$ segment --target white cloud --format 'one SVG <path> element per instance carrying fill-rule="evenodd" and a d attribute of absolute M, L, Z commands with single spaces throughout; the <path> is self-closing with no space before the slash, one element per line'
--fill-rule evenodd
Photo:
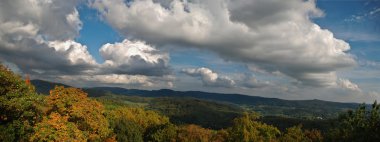
<path fill-rule="evenodd" d="M 70 0 L 66 1 L 54 0 L 46 0 L 42 1 L 38 0 L 6 0 L 1 2 L 1 7 L 0 12 L 1 14 L 0 23 L 6 23 L 10 22 L 21 23 L 18 25 L 13 25 L 16 27 L 20 25 L 33 25 L 38 30 L 38 34 L 49 40 L 53 39 L 58 40 L 64 40 L 71 39 L 77 36 L 80 29 L 81 21 L 79 20 L 78 13 L 76 9 L 76 5 L 81 1 L 79 0 Z"/>
<path fill-rule="evenodd" d="M 69 75 L 57 76 L 50 78 L 49 79 L 53 81 L 58 79 L 59 77 L 59 80 L 64 82 L 65 83 L 76 86 L 81 87 L 88 87 L 109 86 L 114 86 L 128 88 L 159 89 L 166 88 L 170 88 L 174 87 L 173 82 L 176 79 L 172 76 L 154 77 L 155 76 L 133 75 L 128 75 L 112 74 L 108 74 L 106 75 Z"/>
<path fill-rule="evenodd" d="M 358 85 L 351 82 L 350 80 L 346 79 L 339 79 L 337 83 L 338 85 L 339 86 L 345 89 L 352 90 L 352 91 L 356 91 L 360 92 L 361 90 Z"/>
<path fill-rule="evenodd" d="M 0 1 L 0 57 L 1 59 L 18 65 L 21 70 L 31 74 L 45 74 L 52 75 L 93 73 L 91 74 L 133 74 L 158 75 L 169 74 L 168 63 L 169 58 L 167 54 L 160 52 L 153 47 L 140 41 L 131 41 L 125 40 L 121 43 L 109 44 L 104 45 L 100 50 L 102 57 L 107 61 L 103 64 L 97 63 L 89 52 L 86 46 L 79 43 L 74 40 L 77 37 L 82 26 L 82 22 L 79 18 L 79 13 L 75 6 L 84 1 L 78 0 L 71 0 L 67 1 L 53 0 L 42 1 L 28 0 L 16 0 L 8 1 Z"/>
<path fill-rule="evenodd" d="M 0 59 L 16 65 L 23 72 L 28 73 L 40 78 L 47 78 L 51 80 L 61 79 L 81 86 L 117 86 L 131 88 L 169 88 L 177 86 L 175 77 L 170 76 L 169 55 L 158 50 L 161 45 L 174 45 L 181 47 L 192 47 L 212 51 L 228 61 L 246 63 L 255 72 L 275 74 L 281 77 L 288 76 L 297 80 L 298 85 L 289 84 L 278 86 L 266 81 L 262 81 L 252 76 L 239 80 L 221 75 L 207 68 L 186 69 L 182 71 L 191 76 L 199 77 L 205 86 L 207 92 L 209 89 L 240 92 L 248 94 L 253 90 L 260 91 L 262 96 L 287 94 L 289 96 L 279 96 L 283 98 L 293 95 L 295 99 L 321 98 L 327 97 L 322 95 L 318 96 L 319 91 L 325 89 L 323 93 L 329 95 L 330 91 L 356 92 L 360 90 L 359 86 L 346 79 L 337 78 L 336 72 L 355 65 L 355 60 L 346 52 L 351 48 L 345 41 L 337 39 L 330 31 L 323 29 L 309 19 L 324 15 L 316 6 L 314 1 L 294 0 L 193 0 L 189 1 L 171 0 L 138 0 L 134 1 L 114 0 L 91 0 L 91 7 L 97 9 L 103 19 L 127 39 L 121 42 L 104 44 L 99 51 L 105 62 L 97 63 L 89 53 L 87 47 L 75 41 L 83 24 L 79 18 L 79 12 L 75 7 L 84 0 L 5 0 L 0 2 Z M 342 101 L 347 97 L 337 93 L 328 97 L 329 101 L 338 98 Z M 310 89 L 301 85 L 325 87 Z M 316 96 L 309 95 L 297 96 L 297 94 L 310 94 Z M 379 96 L 372 92 L 372 96 Z M 377 10 L 372 12 L 377 15 Z"/>
<path fill-rule="evenodd" d="M 370 15 L 372 15 L 376 14 L 380 12 L 380 7 L 378 8 L 376 8 L 369 12 Z"/>
<path fill-rule="evenodd" d="M 380 12 L 380 7 L 377 7 L 373 8 L 374 9 L 368 11 L 366 10 L 363 12 L 361 12 L 357 14 L 352 15 L 349 17 L 344 19 L 345 22 L 362 22 L 368 20 L 376 19 L 377 14 Z"/>
<path fill-rule="evenodd" d="M 110 75 L 103 75 L 85 76 L 81 75 L 74 78 L 72 77 L 74 76 L 62 76 L 61 78 L 66 81 L 69 80 L 70 82 L 77 81 L 82 81 L 86 84 L 96 83 L 101 84 L 105 84 L 109 85 L 114 84 L 128 85 L 141 86 L 145 86 L 147 87 L 153 85 L 149 80 L 149 78 L 145 76 L 138 75 L 132 76 L 126 75 L 108 74 Z"/>
<path fill-rule="evenodd" d="M 232 87 L 235 85 L 235 81 L 226 76 L 221 76 L 209 69 L 204 67 L 200 68 L 184 69 L 183 68 L 182 72 L 188 75 L 196 77 L 200 77 L 204 85 L 208 86 L 219 87 Z"/>
<path fill-rule="evenodd" d="M 174 44 L 186 47 L 195 47 L 210 50 L 215 52 L 225 59 L 242 62 L 250 64 L 255 64 L 260 68 L 269 72 L 277 71 L 294 78 L 304 84 L 321 86 L 333 84 L 337 80 L 331 80 L 331 77 L 336 78 L 335 73 L 338 70 L 354 66 L 355 62 L 351 55 L 344 53 L 350 49 L 350 45 L 342 40 L 336 39 L 330 31 L 321 28 L 310 20 L 310 18 L 322 16 L 323 12 L 320 11 L 313 0 L 308 1 L 296 0 L 289 1 L 275 0 L 246 0 L 228 1 L 220 0 L 186 1 L 172 0 L 170 4 L 166 1 L 162 2 L 149 0 L 128 2 L 128 4 L 121 0 L 93 0 L 91 6 L 99 11 L 103 18 L 112 26 L 127 37 L 145 40 L 149 43 L 158 45 L 169 44 Z"/>
<path fill-rule="evenodd" d="M 127 74 L 158 75 L 162 75 L 170 73 L 169 64 L 168 66 L 169 58 L 168 54 L 159 51 L 153 47 L 141 41 L 130 41 L 126 39 L 120 43 L 110 44 L 109 43 L 102 46 L 99 51 L 105 62 L 101 65 L 103 69 L 107 72 L 112 72 L 120 74 Z"/>
<path fill-rule="evenodd" d="M 243 80 L 242 81 L 242 87 L 249 88 L 258 88 L 269 87 L 273 87 L 273 84 L 268 81 L 263 81 L 259 80 L 255 77 L 253 76 L 249 76 L 245 75 Z"/>
<path fill-rule="evenodd" d="M 359 41 L 370 42 L 375 41 L 373 42 L 380 41 L 380 36 L 376 34 L 367 33 L 357 32 L 349 32 L 345 31 L 347 32 L 342 32 L 336 33 L 339 37 L 349 41 Z"/>
<path fill-rule="evenodd" d="M 26 73 L 34 74 L 38 74 L 42 73 L 47 74 L 76 74 L 84 72 L 90 69 L 96 63 L 88 52 L 86 47 L 72 40 L 78 35 L 82 23 L 79 19 L 79 15 L 76 6 L 79 2 L 75 0 L 64 1 L 54 0 L 45 1 L 25 0 L 6 0 L 0 2 L 0 59 L 16 64 L 20 69 Z"/>
<path fill-rule="evenodd" d="M 67 56 L 65 58 L 69 60 L 71 64 L 86 64 L 95 65 L 96 63 L 96 62 L 92 56 L 90 54 L 87 49 L 87 46 L 83 45 L 72 40 L 68 40 L 66 41 L 52 41 L 48 43 L 49 47 L 54 48 L 57 53 Z"/>
<path fill-rule="evenodd" d="M 78 29 L 78 32 L 82 27 L 82 22 L 79 18 L 79 14 L 77 10 L 78 9 L 74 9 L 74 11 L 70 14 L 66 15 L 66 20 L 68 24 L 72 27 L 75 27 L 73 28 Z"/>
<path fill-rule="evenodd" d="M 127 87 L 173 87 L 173 77 L 167 77 L 170 72 L 168 63 L 169 59 L 168 54 L 159 51 L 153 47 L 141 41 L 133 41 L 125 40 L 121 43 L 107 44 L 102 47 L 99 52 L 105 60 L 105 63 L 97 63 L 89 52 L 87 46 L 81 44 L 75 41 L 83 24 L 79 17 L 80 14 L 76 8 L 84 0 L 69 0 L 65 1 L 57 0 L 6 0 L 0 2 L 0 60 L 9 64 L 13 64 L 24 73 L 28 73 L 34 78 L 45 79 L 53 81 L 67 81 L 64 83 L 74 84 L 82 86 L 107 85 L 113 85 Z"/>

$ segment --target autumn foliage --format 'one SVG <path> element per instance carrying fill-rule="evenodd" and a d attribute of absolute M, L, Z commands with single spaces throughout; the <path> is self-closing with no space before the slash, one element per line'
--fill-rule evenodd
<path fill-rule="evenodd" d="M 68 139 L 71 137 L 77 140 L 81 139 L 91 141 L 97 141 L 104 140 L 110 136 L 111 131 L 107 120 L 104 115 L 105 110 L 102 104 L 94 100 L 87 98 L 87 94 L 80 89 L 72 88 L 56 87 L 55 89 L 50 91 L 50 95 L 46 97 L 47 102 L 46 107 L 44 120 L 36 125 L 35 129 L 36 133 L 32 137 L 33 140 L 57 140 Z"/>
<path fill-rule="evenodd" d="M 154 142 L 260 142 L 310 142 L 333 141 L 379 141 L 380 112 L 380 106 L 375 102 L 370 109 L 366 109 L 364 105 L 359 108 L 355 111 L 351 111 L 346 114 L 341 116 L 333 129 L 330 130 L 328 135 L 322 133 L 318 130 L 304 130 L 301 125 L 288 128 L 284 131 L 281 131 L 277 128 L 259 121 L 260 116 L 255 113 L 245 113 L 232 121 L 232 126 L 219 130 L 208 129 L 194 124 L 186 124 L 176 125 L 171 122 L 169 118 L 151 110 L 119 104 L 105 104 L 106 106 L 92 98 L 89 98 L 85 92 L 80 89 L 74 88 L 55 87 L 48 96 L 37 94 L 33 86 L 27 83 L 19 76 L 0 64 L 0 141 L 8 142 L 17 141 L 66 141 L 71 142 L 94 141 L 101 141 L 112 142 L 116 141 L 127 142 L 141 142 L 145 141 Z"/>
<path fill-rule="evenodd" d="M 36 94 L 33 86 L 26 84 L 24 80 L 19 76 L 15 74 L 4 66 L 0 65 L 0 141 L 25 141 L 29 138 L 33 131 L 33 127 L 35 123 L 41 120 L 41 116 L 39 104 L 44 102 L 44 98 Z"/>

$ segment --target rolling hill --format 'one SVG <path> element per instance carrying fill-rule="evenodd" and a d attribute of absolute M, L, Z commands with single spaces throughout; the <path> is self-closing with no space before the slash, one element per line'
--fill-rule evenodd
<path fill-rule="evenodd" d="M 236 94 L 229 94 L 213 93 L 197 91 L 176 91 L 167 89 L 155 90 L 141 90 L 112 87 L 96 87 L 92 88 L 82 88 L 92 97 L 97 97 L 104 96 L 108 94 L 111 94 L 127 96 L 135 96 L 153 98 L 163 98 L 161 97 L 170 98 L 193 98 L 210 101 L 230 104 L 237 105 L 247 111 L 254 111 L 266 116 L 277 116 L 297 118 L 308 119 L 323 119 L 336 118 L 340 113 L 348 110 L 357 108 L 359 104 L 355 103 L 345 103 L 317 100 L 286 100 L 275 98 L 269 98 Z M 45 93 L 56 85 L 69 86 L 63 84 L 50 82 L 39 80 L 33 80 L 32 82 L 36 87 L 38 92 Z"/>

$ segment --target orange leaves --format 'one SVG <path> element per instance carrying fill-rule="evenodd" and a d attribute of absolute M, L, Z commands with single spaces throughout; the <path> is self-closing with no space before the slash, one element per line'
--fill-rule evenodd
<path fill-rule="evenodd" d="M 243 116 L 238 118 L 234 119 L 232 127 L 228 129 L 230 136 L 230 140 L 233 141 L 246 141 L 244 142 L 251 141 L 275 141 L 276 137 L 280 135 L 280 131 L 277 128 L 267 124 L 256 121 L 258 117 L 258 115 L 256 114 L 244 113 Z"/>
<path fill-rule="evenodd" d="M 132 121 L 138 124 L 144 128 L 145 129 L 151 126 L 154 126 L 168 123 L 169 121 L 169 119 L 167 117 L 159 115 L 158 113 L 151 111 L 146 110 L 139 108 L 138 108 L 121 107 L 114 110 L 111 110 L 109 114 L 108 115 L 109 119 L 113 120 L 122 119 L 120 118 L 126 119 L 130 121 Z"/>
<path fill-rule="evenodd" d="M 81 141 L 85 141 L 86 139 L 85 137 L 75 125 L 76 124 L 68 121 L 68 116 L 61 116 L 60 114 L 56 113 L 51 113 L 49 116 L 44 118 L 42 122 L 38 123 L 34 128 L 35 129 L 35 133 L 31 136 L 30 141 Z"/>
<path fill-rule="evenodd" d="M 31 85 L 30 78 L 29 74 L 27 74 L 26 73 L 25 82 L 27 85 Z"/>
<path fill-rule="evenodd" d="M 305 130 L 305 132 L 304 132 L 306 137 L 310 139 L 311 141 L 316 142 L 321 142 L 323 141 L 323 137 L 320 131 L 318 130 L 313 129 L 311 130 Z"/>
<path fill-rule="evenodd" d="M 52 127 L 56 129 L 66 129 L 65 125 L 61 125 L 63 122 L 67 122 L 68 118 L 68 116 L 60 116 L 60 115 L 56 113 L 52 113 L 50 116 L 50 119 L 47 119 L 47 123 L 50 124 L 51 124 Z"/>
<path fill-rule="evenodd" d="M 208 129 L 203 128 L 197 125 L 191 125 L 193 124 L 189 125 L 183 126 L 179 128 L 178 133 L 177 139 L 178 141 L 187 142 L 191 142 L 195 141 L 200 142 L 206 142 L 211 141 L 212 135 L 212 131 Z"/>
<path fill-rule="evenodd" d="M 38 124 L 36 129 L 41 128 L 43 133 L 43 130 L 50 130 L 47 132 L 52 134 L 61 133 L 66 133 L 69 135 L 57 136 L 61 138 L 65 136 L 70 136 L 85 137 L 85 140 L 94 141 L 104 140 L 110 135 L 111 131 L 107 120 L 103 114 L 104 112 L 104 108 L 102 104 L 94 100 L 87 98 L 87 94 L 81 90 L 76 88 L 72 88 L 56 87 L 55 89 L 50 91 L 50 95 L 46 98 L 47 100 L 47 108 L 46 115 L 50 117 L 45 118 L 42 122 Z M 36 137 L 36 140 L 50 139 L 51 137 L 46 135 L 42 135 L 38 135 L 44 137 Z M 49 126 L 49 129 L 45 128 L 45 126 Z"/>

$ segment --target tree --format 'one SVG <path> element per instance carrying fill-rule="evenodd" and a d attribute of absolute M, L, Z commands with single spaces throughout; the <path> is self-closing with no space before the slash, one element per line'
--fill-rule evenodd
<path fill-rule="evenodd" d="M 230 135 L 229 141 L 249 142 L 254 141 L 258 141 L 256 142 L 263 141 L 275 141 L 278 135 L 280 135 L 280 131 L 275 127 L 261 123 L 254 120 L 258 119 L 258 115 L 253 113 L 244 113 L 242 117 L 237 118 L 233 120 L 233 125 L 232 127 L 228 129 L 229 137 Z"/>
<path fill-rule="evenodd" d="M 315 129 L 311 129 L 313 130 L 305 130 L 304 132 L 305 136 L 311 140 L 313 142 L 323 142 L 323 137 L 320 131 Z"/>
<path fill-rule="evenodd" d="M 328 141 L 351 141 L 355 142 L 368 141 L 380 141 L 380 113 L 379 111 L 380 105 L 375 101 L 372 106 L 372 108 L 367 110 L 365 103 L 357 108 L 356 111 L 349 111 L 345 114 L 341 115 L 336 123 L 334 124 L 334 128 L 329 131 L 329 137 Z"/>
<path fill-rule="evenodd" d="M 116 140 L 122 142 L 143 142 L 143 128 L 138 124 L 132 121 L 131 121 L 124 119 L 120 119 L 115 122 L 115 126 L 113 127 L 114 131 L 116 134 Z"/>
<path fill-rule="evenodd" d="M 43 103 L 43 96 L 37 95 L 33 86 L 29 84 L 26 84 L 24 80 L 19 76 L 15 74 L 7 68 L 0 64 L 0 141 L 26 141 L 31 133 L 33 132 L 33 125 L 42 119 L 40 116 L 40 103 Z"/>
<path fill-rule="evenodd" d="M 55 112 L 54 112 L 49 115 L 49 116 L 44 118 L 42 122 L 37 124 L 34 129 L 38 130 L 31 136 L 30 141 L 76 141 L 78 142 L 87 140 L 83 133 L 78 128 L 76 124 L 68 121 L 69 116 L 62 116 L 59 114 Z"/>
<path fill-rule="evenodd" d="M 219 130 L 214 133 L 211 139 L 212 142 L 224 142 L 228 140 L 229 136 L 229 135 L 228 131 L 227 131 L 223 129 L 221 130 Z"/>
<path fill-rule="evenodd" d="M 110 121 L 110 123 L 117 121 L 115 120 L 125 119 L 131 121 L 132 121 L 138 124 L 142 127 L 144 131 L 149 127 L 160 125 L 164 124 L 169 123 L 169 118 L 162 116 L 157 113 L 153 111 L 145 110 L 141 108 L 124 107 L 120 107 L 113 110 L 111 110 L 107 113 L 107 117 Z"/>
<path fill-rule="evenodd" d="M 286 129 L 286 132 L 281 136 L 280 141 L 283 142 L 311 142 L 313 141 L 306 136 L 301 128 L 302 128 L 302 125 L 297 125 L 299 126 L 294 126 Z"/>
<path fill-rule="evenodd" d="M 178 130 L 177 141 L 186 142 L 208 142 L 211 140 L 212 136 L 212 131 L 208 129 L 203 128 L 197 125 L 190 124 L 190 125 L 181 126 Z"/>
<path fill-rule="evenodd" d="M 144 141 L 155 142 L 174 142 L 176 141 L 177 133 L 177 129 L 178 129 L 176 125 L 170 123 L 166 123 L 161 125 L 155 126 L 148 128 L 146 133 L 144 137 Z"/>
<path fill-rule="evenodd" d="M 123 140 L 130 141 L 142 141 L 143 139 L 144 134 L 146 133 L 149 128 L 152 128 L 169 123 L 169 119 L 167 117 L 159 115 L 158 113 L 152 111 L 148 111 L 141 108 L 122 107 L 118 107 L 118 108 L 111 110 L 110 109 L 107 113 L 107 118 L 110 123 L 111 128 L 113 128 L 116 135 L 116 139 L 119 141 Z"/>
<path fill-rule="evenodd" d="M 79 89 L 73 88 L 55 87 L 55 89 L 50 91 L 50 94 L 47 98 L 47 108 L 45 114 L 44 121 L 38 123 L 34 128 L 36 132 L 32 137 L 32 140 L 40 141 L 41 140 L 47 140 L 64 139 L 68 136 L 73 136 L 74 134 L 79 138 L 83 136 L 89 141 L 97 141 L 104 140 L 111 136 L 111 131 L 109 128 L 109 124 L 107 120 L 104 115 L 104 109 L 102 104 L 94 100 L 88 98 L 86 93 Z M 56 135 L 56 137 L 50 137 L 50 135 L 54 135 L 58 133 L 67 133 L 64 135 Z M 46 128 L 52 125 L 62 125 L 62 127 L 52 127 L 49 129 Z M 40 135 L 43 133 L 45 135 Z"/>

